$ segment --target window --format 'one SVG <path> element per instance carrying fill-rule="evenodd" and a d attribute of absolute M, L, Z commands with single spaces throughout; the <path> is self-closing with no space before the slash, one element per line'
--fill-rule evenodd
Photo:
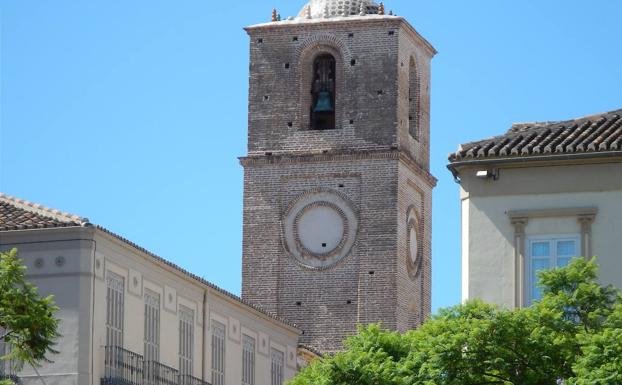
<path fill-rule="evenodd" d="M 322 54 L 315 59 L 313 65 L 313 72 L 311 88 L 312 100 L 310 115 L 311 119 L 310 126 L 311 130 L 327 130 L 335 128 L 335 104 L 336 100 L 335 95 L 336 70 L 335 59 L 331 54 Z"/>
<path fill-rule="evenodd" d="M 537 273 L 543 270 L 566 266 L 571 259 L 579 255 L 578 251 L 579 239 L 579 235 L 573 235 L 569 236 L 541 236 L 528 238 L 527 243 L 527 252 L 528 256 L 526 270 L 526 290 L 525 297 L 527 307 L 533 302 L 542 299 L 542 291 L 537 284 L 538 282 Z"/>
<path fill-rule="evenodd" d="M 416 140 L 419 140 L 419 88 L 418 75 L 416 69 L 416 64 L 414 59 L 411 56 L 409 70 L 409 108 L 408 127 L 410 135 Z"/>
<path fill-rule="evenodd" d="M 193 363 L 194 341 L 194 311 L 186 307 L 180 305 L 179 310 L 179 371 L 181 376 L 193 376 Z"/>
<path fill-rule="evenodd" d="M 283 385 L 283 377 L 284 357 L 284 353 L 276 349 L 272 349 L 271 356 L 271 385 Z"/>
<path fill-rule="evenodd" d="M 145 288 L 144 303 L 144 357 L 145 361 L 159 361 L 160 339 L 160 295 Z"/>
<path fill-rule="evenodd" d="M 216 321 L 212 321 L 212 385 L 225 385 L 225 341 L 226 329 L 224 325 Z"/>
<path fill-rule="evenodd" d="M 243 335 L 242 342 L 243 346 L 242 369 L 242 385 L 255 385 L 255 339 L 246 335 Z"/>
<path fill-rule="evenodd" d="M 107 272 L 107 294 L 106 303 L 107 307 L 106 330 L 106 345 L 113 347 L 123 347 L 124 306 L 124 278 L 111 272 Z"/>

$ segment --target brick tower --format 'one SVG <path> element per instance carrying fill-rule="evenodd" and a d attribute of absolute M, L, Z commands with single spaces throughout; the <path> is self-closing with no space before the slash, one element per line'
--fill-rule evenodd
<path fill-rule="evenodd" d="M 280 21 L 275 12 L 272 22 L 245 28 L 250 37 L 250 71 L 248 155 L 240 159 L 244 170 L 243 270 L 242 297 L 296 323 L 304 330 L 303 343 L 324 353 L 340 350 L 342 340 L 356 331 L 356 325 L 380 322 L 387 328 L 403 331 L 418 326 L 430 311 L 432 190 L 437 180 L 429 173 L 429 106 L 430 62 L 436 51 L 404 18 L 385 14 L 384 7 L 369 0 L 313 0 L 303 8 L 298 17 Z"/>

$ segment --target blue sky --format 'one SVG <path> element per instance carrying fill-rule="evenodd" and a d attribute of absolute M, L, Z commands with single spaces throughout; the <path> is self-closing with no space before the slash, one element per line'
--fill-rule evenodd
<path fill-rule="evenodd" d="M 239 293 L 241 274 L 242 169 L 236 158 L 245 154 L 248 71 L 248 40 L 242 26 L 268 21 L 273 6 L 284 16 L 296 14 L 303 1 L 261 0 L 216 1 L 108 0 L 77 1 L 3 0 L 0 4 L 1 31 L 0 66 L 0 191 L 85 216 L 233 292 Z M 433 63 L 432 100 L 432 173 L 440 180 L 434 196 L 433 251 L 433 308 L 456 304 L 460 299 L 460 252 L 458 187 L 445 167 L 447 155 L 461 143 L 502 133 L 514 122 L 564 119 L 622 108 L 622 32 L 619 27 L 622 2 L 609 0 L 435 1 L 387 0 L 386 7 L 405 17 L 440 51 Z"/>

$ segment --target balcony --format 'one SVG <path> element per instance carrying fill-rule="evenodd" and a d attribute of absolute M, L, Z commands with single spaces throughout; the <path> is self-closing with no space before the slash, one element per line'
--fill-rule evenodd
<path fill-rule="evenodd" d="M 101 385 L 210 385 L 209 383 L 188 375 L 182 375 L 175 369 L 154 361 L 147 361 L 140 355 L 116 346 L 107 346 L 105 349 L 105 370 L 104 375 L 101 380 Z"/>

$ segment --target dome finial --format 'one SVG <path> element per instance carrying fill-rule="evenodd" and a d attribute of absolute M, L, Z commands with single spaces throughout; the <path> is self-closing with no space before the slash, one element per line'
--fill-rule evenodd
<path fill-rule="evenodd" d="M 278 17 L 277 14 L 278 16 L 277 9 L 275 8 L 273 8 L 272 13 L 271 20 L 272 22 L 276 22 Z"/>
<path fill-rule="evenodd" d="M 305 17 L 306 19 L 310 19 L 312 18 L 311 9 L 311 5 L 308 5 L 306 8 L 305 13 Z"/>
<path fill-rule="evenodd" d="M 385 15 L 385 9 L 384 4 L 382 1 L 379 5 L 378 12 L 379 15 Z"/>
<path fill-rule="evenodd" d="M 307 4 L 301 9 L 298 15 L 298 19 L 306 19 L 309 12 L 312 19 L 324 19 L 336 17 L 344 17 L 360 15 L 362 16 L 374 14 L 379 14 L 379 4 L 373 0 L 309 0 Z"/>

